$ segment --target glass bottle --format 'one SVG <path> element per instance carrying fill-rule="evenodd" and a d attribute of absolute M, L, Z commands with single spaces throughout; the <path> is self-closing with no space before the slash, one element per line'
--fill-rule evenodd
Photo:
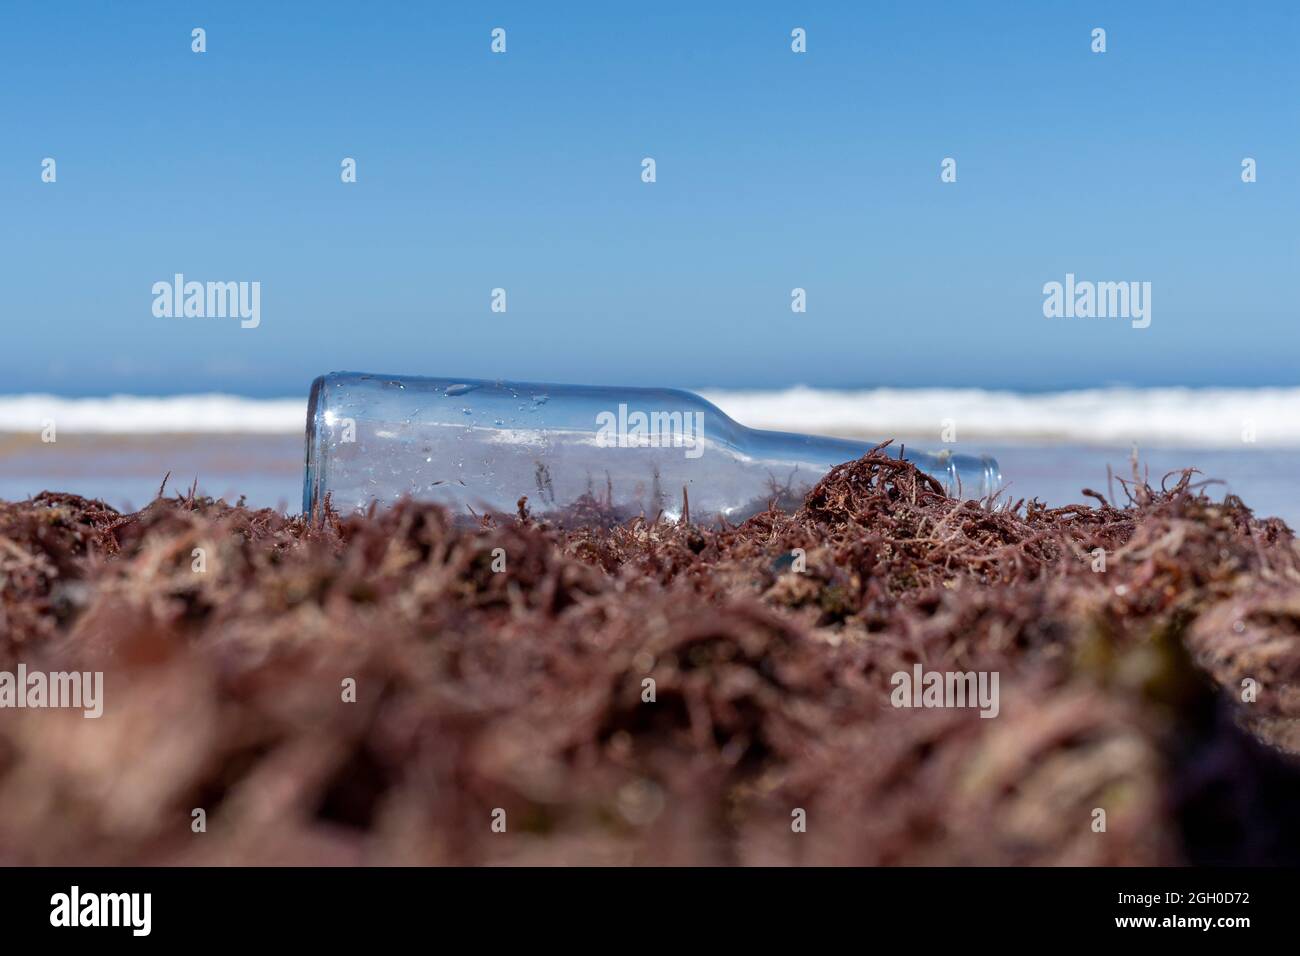
<path fill-rule="evenodd" d="M 404 497 L 441 503 L 468 520 L 489 513 L 516 513 L 524 496 L 529 513 L 565 524 L 608 524 L 641 515 L 649 519 L 738 522 L 774 504 L 797 509 L 808 489 L 834 465 L 860 457 L 872 447 L 871 443 L 747 428 L 692 392 L 672 389 L 577 386 L 336 372 L 315 379 L 308 404 L 303 509 L 313 514 L 328 497 L 339 512 L 392 503 Z M 902 455 L 939 480 L 951 495 L 979 499 L 997 492 L 1002 481 L 996 462 L 988 457 L 907 450 Z"/>

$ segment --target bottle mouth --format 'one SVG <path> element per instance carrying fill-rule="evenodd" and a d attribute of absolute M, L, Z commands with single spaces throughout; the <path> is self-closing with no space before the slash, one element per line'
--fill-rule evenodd
<path fill-rule="evenodd" d="M 937 455 L 943 467 L 943 482 L 947 494 L 951 497 L 966 500 L 981 500 L 997 493 L 1002 485 L 1002 476 L 997 460 L 988 455 L 956 455 L 945 449 Z"/>
<path fill-rule="evenodd" d="M 983 498 L 996 494 L 1001 490 L 1003 482 L 1001 471 L 996 459 L 988 455 L 981 455 L 980 459 L 984 466 L 984 489 Z"/>

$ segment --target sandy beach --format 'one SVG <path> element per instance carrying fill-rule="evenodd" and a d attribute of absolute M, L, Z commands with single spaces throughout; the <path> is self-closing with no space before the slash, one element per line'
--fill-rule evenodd
<path fill-rule="evenodd" d="M 0 499 L 21 500 L 45 490 L 60 490 L 100 499 L 128 511 L 151 501 L 168 472 L 168 490 L 187 490 L 197 478 L 199 493 L 233 503 L 243 496 L 250 507 L 269 507 L 296 514 L 301 508 L 303 443 L 295 434 L 240 434 L 216 432 L 153 435 L 66 434 L 50 445 L 31 434 L 0 433 Z M 1262 516 L 1277 516 L 1300 527 L 1300 499 L 1294 494 L 1300 472 L 1300 449 L 1254 447 L 1238 450 L 1219 448 L 1158 448 L 1141 452 L 1140 461 L 1154 480 L 1186 467 L 1198 468 L 1204 478 L 1222 482 L 1207 489 L 1214 497 L 1237 494 Z M 1011 498 L 1038 498 L 1052 507 L 1092 500 L 1081 493 L 1087 487 L 1113 499 L 1115 492 L 1107 477 L 1107 464 L 1120 476 L 1129 475 L 1132 448 L 1070 444 L 988 442 L 953 446 L 959 451 L 986 452 L 998 458 Z M 922 436 L 902 437 L 899 443 L 920 448 L 934 448 L 936 443 Z M 875 440 L 865 433 L 842 428 L 836 437 Z"/>

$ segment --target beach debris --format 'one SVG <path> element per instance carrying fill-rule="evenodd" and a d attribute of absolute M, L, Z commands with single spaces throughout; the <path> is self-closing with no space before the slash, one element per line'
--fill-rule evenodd
<path fill-rule="evenodd" d="M 520 497 L 516 516 L 461 521 L 435 505 L 410 503 L 343 517 L 323 502 L 313 519 L 229 505 L 186 491 L 125 515 L 100 502 L 55 492 L 0 506 L 0 673 L 25 666 L 105 673 L 103 717 L 89 721 L 63 711 L 0 710 L 0 861 L 7 864 L 178 863 L 1136 864 L 1296 862 L 1300 688 L 1300 549 L 1285 523 L 1256 517 L 1240 499 L 1213 500 L 1191 470 L 1151 487 L 1137 472 L 1091 506 L 953 500 L 936 481 L 883 447 L 829 471 L 793 510 L 771 506 L 742 523 L 710 525 L 615 513 L 609 495 L 588 493 L 568 505 L 587 521 L 538 518 Z M 990 720 L 970 707 L 891 705 L 892 675 L 919 672 L 998 675 L 999 705 Z M 490 828 L 497 810 L 511 821 L 504 834 Z M 190 829 L 196 807 L 204 811 L 205 832 Z"/>

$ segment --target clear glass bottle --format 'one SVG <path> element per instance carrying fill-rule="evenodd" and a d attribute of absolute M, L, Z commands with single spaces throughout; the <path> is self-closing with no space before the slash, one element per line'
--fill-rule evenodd
<path fill-rule="evenodd" d="M 752 429 L 738 424 L 705 399 L 684 390 L 559 385 L 336 372 L 317 378 L 311 388 L 307 418 L 304 511 L 313 514 L 327 496 L 339 512 L 393 503 L 405 496 L 440 503 L 469 520 L 486 513 L 516 513 L 522 496 L 532 514 L 567 524 L 609 523 L 639 516 L 701 522 L 722 517 L 733 523 L 766 509 L 772 501 L 788 509 L 797 507 L 808 489 L 834 465 L 862 456 L 872 446 L 865 442 Z M 941 481 L 953 496 L 982 498 L 998 491 L 1002 478 L 992 458 L 905 450 L 904 457 Z"/>

